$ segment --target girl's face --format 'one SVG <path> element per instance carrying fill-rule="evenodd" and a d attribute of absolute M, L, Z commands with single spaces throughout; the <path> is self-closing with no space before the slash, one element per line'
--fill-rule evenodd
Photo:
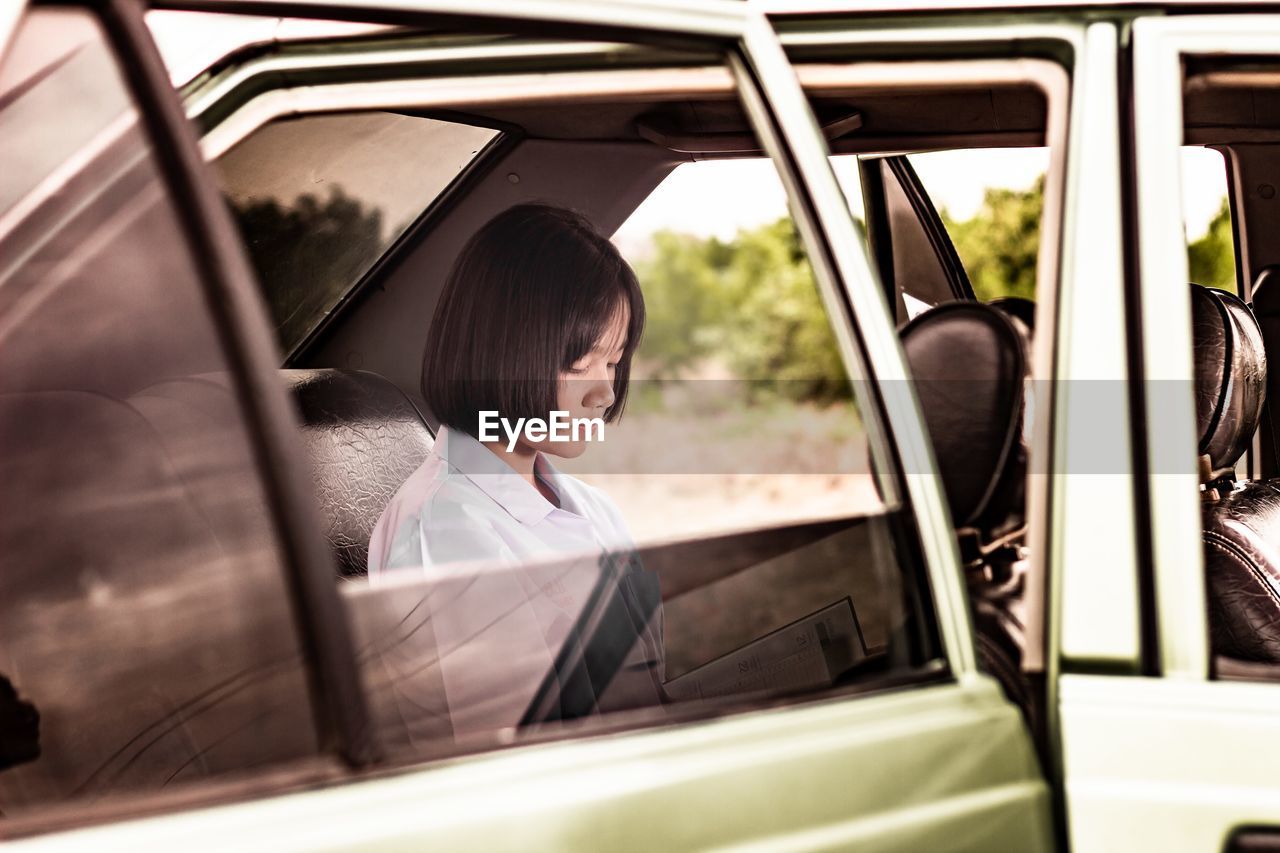
<path fill-rule="evenodd" d="M 629 307 L 624 305 L 589 352 L 573 364 L 570 369 L 559 374 L 559 389 L 556 408 L 567 412 L 570 420 L 581 418 L 604 418 L 605 412 L 615 402 L 614 381 L 617 365 L 623 357 L 629 320 Z M 544 442 L 539 445 L 539 449 L 560 457 L 573 458 L 583 454 L 587 445 L 584 431 L 579 441 Z"/>

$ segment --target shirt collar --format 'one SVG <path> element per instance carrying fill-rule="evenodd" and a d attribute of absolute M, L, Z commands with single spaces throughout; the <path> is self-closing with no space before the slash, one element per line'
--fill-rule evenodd
<path fill-rule="evenodd" d="M 452 471 L 459 472 L 524 525 L 535 525 L 545 518 L 557 508 L 507 463 L 466 432 L 451 429 L 442 425 L 436 437 L 434 452 L 446 461 Z M 578 508 L 571 500 L 561 482 L 560 474 L 540 451 L 535 458 L 535 473 L 555 491 L 562 509 L 577 514 Z"/>

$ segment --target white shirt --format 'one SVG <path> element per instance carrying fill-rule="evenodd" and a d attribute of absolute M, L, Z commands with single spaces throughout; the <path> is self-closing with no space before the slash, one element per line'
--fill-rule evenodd
<path fill-rule="evenodd" d="M 370 539 L 369 576 L 396 569 L 428 567 L 477 560 L 517 563 L 576 552 L 598 554 L 602 549 L 629 550 L 635 547 L 617 506 L 603 492 L 556 470 L 541 452 L 536 457 L 534 473 L 558 495 L 560 506 L 556 507 L 504 461 L 469 434 L 442 426 L 427 460 L 404 482 L 378 520 Z"/>
<path fill-rule="evenodd" d="M 574 627 L 601 575 L 602 562 L 610 552 L 631 552 L 635 546 L 617 507 L 603 492 L 556 470 L 541 452 L 535 459 L 535 474 L 558 496 L 558 508 L 499 457 L 467 433 L 442 427 L 427 460 L 404 482 L 380 517 L 370 539 L 369 573 L 372 583 L 392 577 L 427 577 L 433 582 L 425 596 L 454 734 L 511 727 L 519 723 Z M 636 705 L 636 679 L 623 676 L 644 669 L 646 685 L 652 687 L 651 669 L 661 679 L 661 609 L 659 605 L 608 691 L 620 697 L 620 706 Z M 656 578 L 640 581 L 656 600 Z"/>

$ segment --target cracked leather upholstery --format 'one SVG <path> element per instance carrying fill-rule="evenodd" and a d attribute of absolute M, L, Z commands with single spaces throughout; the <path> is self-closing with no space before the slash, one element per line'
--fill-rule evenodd
<path fill-rule="evenodd" d="M 419 410 L 395 385 L 374 373 L 328 369 L 280 371 L 300 410 L 305 446 L 312 464 L 316 492 L 329 539 L 342 576 L 359 576 L 367 573 L 369 539 L 376 522 L 400 485 L 421 465 L 433 445 L 433 438 Z"/>
<path fill-rule="evenodd" d="M 1280 663 L 1280 549 L 1280 484 L 1273 482 L 1251 482 L 1219 501 L 1205 504 L 1204 539 L 1208 592 L 1211 647 L 1215 653 L 1243 660 Z"/>
<path fill-rule="evenodd" d="M 1280 482 L 1243 482 L 1217 500 L 1205 500 L 1202 520 L 1211 647 L 1215 654 L 1248 661 L 1280 663 L 1280 516 Z M 1192 321 L 1195 358 L 1196 398 L 1200 453 L 1209 456 L 1214 477 L 1229 476 L 1231 468 L 1246 449 L 1259 422 L 1265 392 L 1266 364 L 1261 332 L 1249 308 L 1233 294 L 1192 285 Z"/>

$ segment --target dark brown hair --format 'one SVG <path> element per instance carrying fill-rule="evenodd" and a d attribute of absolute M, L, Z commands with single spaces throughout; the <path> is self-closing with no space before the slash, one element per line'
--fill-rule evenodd
<path fill-rule="evenodd" d="M 556 406 L 559 375 L 592 350 L 620 309 L 630 309 L 623 354 L 615 368 L 613 404 L 604 412 L 606 423 L 615 420 L 625 405 L 632 357 L 642 335 L 645 319 L 644 301 L 635 274 L 616 248 L 577 213 L 543 204 L 525 204 L 508 209 L 485 224 L 464 246 L 450 273 L 436 309 L 424 355 L 421 387 L 425 400 L 442 423 L 476 436 L 480 410 L 498 411 L 503 418 L 545 418 Z"/>

